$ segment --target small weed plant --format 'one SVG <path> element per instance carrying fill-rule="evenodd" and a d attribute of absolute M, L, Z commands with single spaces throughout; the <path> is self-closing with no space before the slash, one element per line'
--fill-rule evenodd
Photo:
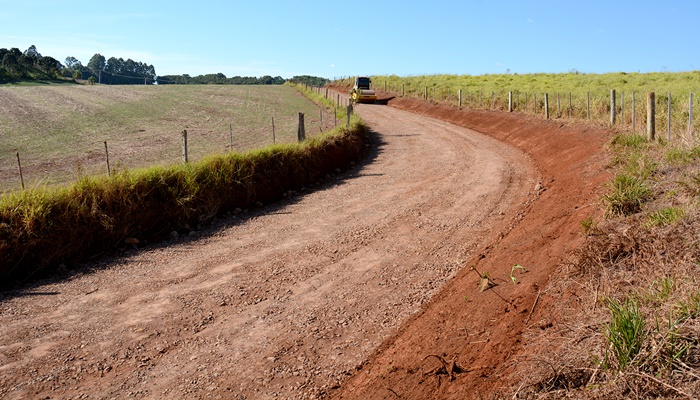
<path fill-rule="evenodd" d="M 645 321 L 644 317 L 640 312 L 637 302 L 628 298 L 623 302 L 613 299 L 610 300 L 606 303 L 611 315 L 611 320 L 609 324 L 605 325 L 604 334 L 610 346 L 611 351 L 617 362 L 617 366 L 620 371 L 624 370 L 629 366 L 635 362 L 637 356 L 642 348 L 645 336 Z"/>

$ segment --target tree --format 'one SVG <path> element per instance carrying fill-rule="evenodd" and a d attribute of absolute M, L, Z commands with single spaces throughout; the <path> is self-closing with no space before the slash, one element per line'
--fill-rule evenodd
<path fill-rule="evenodd" d="M 104 70 L 106 65 L 106 61 L 105 57 L 98 53 L 96 53 L 89 61 L 87 65 L 88 69 L 93 72 L 92 73 L 96 75 L 99 74 L 99 71 Z"/>
<path fill-rule="evenodd" d="M 76 70 L 72 75 L 73 79 L 77 80 L 81 80 L 83 76 L 80 70 Z"/>
<path fill-rule="evenodd" d="M 82 63 L 77 59 L 74 57 L 70 56 L 65 59 L 65 63 L 66 67 L 70 69 L 74 69 L 82 67 Z"/>
<path fill-rule="evenodd" d="M 60 62 L 52 57 L 41 57 L 38 62 L 38 66 L 43 72 L 52 77 L 57 77 L 60 75 L 60 71 L 63 66 Z"/>
<path fill-rule="evenodd" d="M 34 59 L 38 59 L 42 58 L 42 55 L 37 50 L 35 45 L 32 45 L 23 53 L 24 55 Z"/>
<path fill-rule="evenodd" d="M 93 84 L 97 83 L 97 80 L 94 75 L 92 76 L 90 76 L 87 81 L 91 85 L 95 85 Z"/>

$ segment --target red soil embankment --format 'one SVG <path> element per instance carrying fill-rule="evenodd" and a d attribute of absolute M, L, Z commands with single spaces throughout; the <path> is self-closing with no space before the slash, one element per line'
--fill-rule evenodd
<path fill-rule="evenodd" d="M 481 132 L 518 148 L 531 156 L 541 175 L 537 198 L 530 202 L 523 213 L 515 218 L 507 232 L 494 233 L 494 241 L 477 256 L 418 314 L 411 319 L 339 388 L 330 394 L 331 398 L 352 399 L 399 398 L 403 399 L 454 398 L 489 398 L 518 386 L 517 370 L 531 354 L 524 354 L 522 343 L 523 333 L 529 330 L 548 330 L 558 322 L 550 307 L 557 300 L 545 290 L 550 279 L 567 260 L 573 250 L 582 243 L 581 221 L 600 213 L 599 198 L 609 174 L 606 170 L 605 144 L 611 137 L 611 131 L 573 123 L 544 120 L 538 117 L 500 112 L 459 110 L 454 107 L 433 105 L 416 99 L 394 98 L 387 103 L 391 106 L 430 116 Z M 486 274 L 498 285 L 481 293 L 478 288 L 479 277 L 469 265 Z M 515 264 L 525 267 L 527 272 L 511 269 Z M 512 283 L 511 274 L 517 277 L 517 285 Z"/>

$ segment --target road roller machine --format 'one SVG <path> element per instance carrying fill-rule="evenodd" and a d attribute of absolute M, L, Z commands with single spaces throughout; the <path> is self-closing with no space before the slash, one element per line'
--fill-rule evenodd
<path fill-rule="evenodd" d="M 354 103 L 374 103 L 377 98 L 375 91 L 371 89 L 371 79 L 368 77 L 361 77 L 356 77 L 354 86 L 351 92 L 351 97 Z"/>

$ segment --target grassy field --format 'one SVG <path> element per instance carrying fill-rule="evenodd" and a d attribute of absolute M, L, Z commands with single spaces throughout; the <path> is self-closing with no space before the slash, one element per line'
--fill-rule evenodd
<path fill-rule="evenodd" d="M 632 73 L 584 74 L 576 72 L 556 74 L 499 74 L 474 76 L 468 75 L 432 75 L 401 77 L 393 75 L 373 77 L 373 86 L 377 89 L 385 89 L 395 94 L 423 98 L 427 94 L 430 101 L 458 105 L 458 91 L 462 89 L 462 106 L 466 108 L 504 110 L 508 108 L 508 92 L 513 92 L 514 111 L 518 112 L 544 114 L 544 94 L 548 92 L 550 118 L 569 119 L 569 96 L 571 96 L 572 119 L 588 120 L 588 99 L 590 98 L 591 121 L 608 125 L 610 118 L 610 90 L 616 89 L 617 128 L 623 131 L 643 132 L 646 127 L 646 93 L 656 92 L 656 118 L 658 134 L 667 137 L 668 116 L 668 93 L 672 93 L 671 110 L 672 133 L 674 137 L 683 138 L 688 135 L 689 93 L 694 93 L 694 105 L 693 132 L 700 132 L 700 118 L 697 111 L 700 107 L 700 71 L 678 73 Z M 635 98 L 635 125 L 632 120 L 633 94 Z M 353 84 L 350 78 L 339 82 L 346 85 Z"/>
<path fill-rule="evenodd" d="M 230 149 L 229 123 L 232 125 L 234 151 L 244 151 L 273 144 L 272 121 L 274 117 L 276 143 L 288 143 L 296 140 L 298 112 L 304 112 L 307 137 L 321 132 L 319 108 L 288 86 L 162 86 L 6 85 L 0 87 L 0 193 L 19 188 L 20 184 L 16 153 L 20 154 L 26 185 L 65 183 L 76 180 L 82 174 L 107 174 L 104 144 L 107 140 L 112 169 L 181 163 L 181 131 L 187 129 L 188 135 L 189 160 L 195 161 L 211 154 L 222 154 Z M 324 116 L 325 130 L 332 126 L 334 120 L 328 114 Z"/>
<path fill-rule="evenodd" d="M 159 242 L 179 232 L 187 233 L 223 214 L 238 212 L 283 198 L 291 191 L 299 191 L 322 180 L 326 176 L 359 160 L 367 151 L 367 129 L 357 116 L 351 115 L 347 122 L 300 142 L 270 144 L 245 152 L 231 151 L 221 154 L 212 154 L 186 164 L 175 161 L 166 166 L 155 165 L 160 159 L 145 168 L 121 168 L 111 174 L 85 175 L 70 184 L 52 186 L 43 185 L 24 190 L 15 190 L 0 196 L 0 289 L 41 274 L 50 273 L 61 265 L 71 265 L 104 252 L 109 252 L 126 244 Z M 281 98 L 287 98 L 286 108 L 297 98 L 303 100 L 297 105 L 318 104 L 328 113 L 333 112 L 332 102 L 299 86 L 247 89 L 251 92 L 279 94 L 267 101 L 274 103 Z M 244 95 L 247 88 L 187 87 L 183 90 L 199 95 L 200 101 L 189 105 L 189 109 L 200 110 L 210 107 L 209 115 L 217 115 L 225 100 L 213 96 L 238 90 Z M 109 108 L 118 108 L 124 104 L 158 98 L 150 88 L 126 88 L 109 92 L 128 96 L 128 101 L 110 103 Z M 241 110 L 241 115 L 255 114 L 255 106 L 263 107 L 263 101 L 247 100 L 227 110 Z M 150 121 L 144 111 L 134 107 L 128 107 L 130 117 L 144 124 Z M 244 136 L 250 146 L 258 143 L 252 135 Z M 71 113 L 61 109 L 55 113 L 69 119 Z M 48 113 L 45 120 L 63 121 Z M 96 105 L 72 105 L 92 110 Z M 80 140 L 67 135 L 78 147 Z M 348 117 L 340 110 L 338 117 L 343 120 Z M 60 162 L 61 154 L 51 153 L 54 158 Z M 175 105 L 180 110 L 188 110 L 187 106 Z M 168 89 L 171 93 L 178 93 L 178 88 Z M 74 150 L 64 145 L 67 154 Z M 36 146 L 48 153 L 50 148 Z M 87 111 L 78 109 L 75 113 L 82 114 Z M 46 99 L 34 98 L 39 104 Z M 85 135 L 84 141 L 90 140 L 90 135 Z M 138 153 L 148 153 L 139 148 Z"/>

